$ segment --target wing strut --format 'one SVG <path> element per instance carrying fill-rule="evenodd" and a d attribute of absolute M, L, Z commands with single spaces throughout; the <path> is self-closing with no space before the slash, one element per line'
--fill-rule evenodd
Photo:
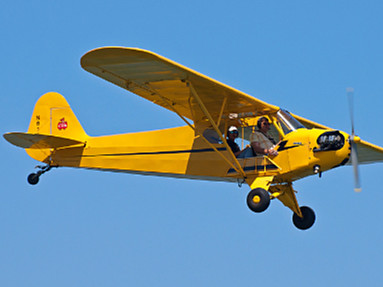
<path fill-rule="evenodd" d="M 222 104 L 221 110 L 219 114 L 219 116 L 217 122 L 217 127 L 221 126 L 220 125 L 220 124 L 224 110 L 224 109 L 226 105 L 227 100 L 227 96 L 225 96 Z"/>
<path fill-rule="evenodd" d="M 226 139 L 222 135 L 220 131 L 198 95 L 192 86 L 191 83 L 187 82 L 187 85 L 190 89 L 192 95 L 197 101 L 200 107 L 203 112 L 208 118 L 210 122 L 221 139 L 229 153 L 234 160 L 235 164 L 233 163 L 224 155 L 211 143 L 183 116 L 177 110 L 174 106 L 174 103 L 170 102 L 170 100 L 163 96 L 150 86 L 147 82 L 146 85 L 140 85 L 134 84 L 144 90 L 149 91 L 152 95 L 156 95 L 167 105 L 169 109 L 176 113 L 181 119 L 201 137 L 212 149 L 216 152 L 237 172 L 241 174 L 243 178 L 246 178 L 246 175 L 238 161 L 228 145 Z M 226 99 L 225 99 L 219 115 L 223 114 L 224 108 L 226 104 Z M 220 119 L 217 120 L 220 122 Z"/>
<path fill-rule="evenodd" d="M 188 121 L 185 117 L 180 114 L 174 106 L 174 104 L 170 102 L 170 100 L 163 96 L 154 89 L 149 86 L 151 85 L 146 84 L 146 86 L 136 85 L 141 88 L 151 92 L 152 96 L 154 94 L 158 96 L 168 107 L 168 108 L 174 112 L 191 128 L 214 150 L 216 152 L 235 170 L 243 176 L 243 178 L 246 178 L 246 175 L 232 152 L 225 139 L 220 135 L 221 133 L 215 124 L 211 117 L 209 113 L 207 115 L 211 120 L 212 123 L 215 127 L 216 133 L 218 130 L 218 133 L 223 141 L 225 145 L 226 148 L 235 160 L 235 162 L 237 166 L 234 164 L 226 157 L 211 143 Z M 223 109 L 222 107 L 221 113 L 223 113 Z M 197 94 L 197 98 L 200 100 L 198 96 Z M 207 109 L 203 106 L 205 110 Z"/>
<path fill-rule="evenodd" d="M 241 167 L 239 169 L 231 162 L 219 151 L 218 151 L 216 147 L 205 138 L 191 123 L 176 110 L 172 104 L 170 104 L 166 98 L 157 93 L 156 93 L 164 102 L 169 108 L 170 109 L 176 113 L 182 120 L 200 136 L 212 149 L 216 152 L 233 168 L 239 173 L 241 173 L 244 178 L 246 178 L 246 176 Z M 229 149 L 231 151 L 230 146 Z"/>
<path fill-rule="evenodd" d="M 200 107 L 202 111 L 208 119 L 210 123 L 213 127 L 216 132 L 219 136 L 237 166 L 237 168 L 235 168 L 233 164 L 231 164 L 235 170 L 241 174 L 246 179 L 246 175 L 240 164 L 229 146 L 225 138 L 226 137 L 223 137 L 221 132 L 207 109 L 198 95 L 193 86 L 190 82 L 187 82 L 187 85 L 190 89 L 191 94 L 196 100 Z M 223 113 L 223 110 L 226 103 L 226 99 L 221 110 L 220 114 Z M 203 138 L 207 141 L 204 137 Z M 220 121 L 220 119 L 217 120 Z"/>

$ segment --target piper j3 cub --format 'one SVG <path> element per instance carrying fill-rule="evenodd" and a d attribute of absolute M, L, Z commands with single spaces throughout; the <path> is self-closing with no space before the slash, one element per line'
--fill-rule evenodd
<path fill-rule="evenodd" d="M 148 175 L 247 183 L 251 190 L 247 197 L 247 205 L 253 212 L 263 212 L 268 208 L 271 199 L 277 199 L 293 211 L 293 224 L 300 229 L 308 229 L 314 224 L 315 214 L 309 207 L 299 206 L 292 184 L 295 180 L 353 162 L 356 173 L 358 163 L 369 163 L 383 160 L 383 148 L 365 142 L 355 135 L 332 129 L 304 118 L 292 114 L 276 106 L 266 103 L 154 53 L 136 48 L 105 47 L 90 51 L 82 57 L 81 64 L 84 69 L 177 114 L 187 125 L 180 127 L 153 131 L 94 137 L 86 134 L 64 97 L 54 92 L 45 93 L 36 103 L 27 133 L 17 132 L 3 134 L 5 139 L 17 146 L 24 148 L 31 157 L 46 164 L 35 173 L 28 175 L 29 184 L 37 184 L 41 175 L 54 167 L 73 167 Z M 266 119 L 270 124 L 269 134 L 277 141 L 272 153 L 256 152 L 249 146 L 236 156 L 229 145 L 226 134 L 229 127 L 236 127 L 242 142 L 252 143 L 251 139 L 257 132 L 260 118 Z M 356 175 L 356 190 L 360 188 Z"/>

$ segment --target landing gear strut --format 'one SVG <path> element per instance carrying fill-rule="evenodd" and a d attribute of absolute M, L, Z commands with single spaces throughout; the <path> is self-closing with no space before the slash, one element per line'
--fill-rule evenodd
<path fill-rule="evenodd" d="M 50 169 L 55 166 L 48 165 L 44 166 L 37 166 L 35 167 L 40 169 L 35 173 L 32 173 L 28 175 L 27 179 L 28 183 L 32 185 L 36 185 L 39 181 L 39 177 L 46 172 L 50 170 Z"/>

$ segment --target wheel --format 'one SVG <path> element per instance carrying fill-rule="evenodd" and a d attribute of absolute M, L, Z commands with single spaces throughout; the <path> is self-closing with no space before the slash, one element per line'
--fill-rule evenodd
<path fill-rule="evenodd" d="M 36 173 L 32 173 L 28 176 L 27 180 L 29 184 L 34 185 L 38 183 L 39 179 L 39 175 L 35 174 Z"/>
<path fill-rule="evenodd" d="M 260 213 L 266 210 L 270 204 L 270 197 L 269 193 L 265 190 L 261 188 L 256 188 L 252 190 L 248 193 L 247 200 L 247 204 L 250 209 L 254 212 Z"/>
<path fill-rule="evenodd" d="M 314 223 L 315 221 L 315 215 L 314 211 L 310 208 L 305 206 L 301 206 L 303 207 L 300 207 L 303 217 L 304 218 L 299 217 L 295 212 L 293 215 L 293 222 L 296 228 L 303 230 L 309 229 Z"/>

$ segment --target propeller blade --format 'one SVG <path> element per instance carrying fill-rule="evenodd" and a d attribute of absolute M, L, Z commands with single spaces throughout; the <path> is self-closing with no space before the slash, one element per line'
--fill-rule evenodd
<path fill-rule="evenodd" d="M 354 93 L 354 89 L 349 87 L 349 88 L 346 89 L 347 95 L 348 97 L 349 107 L 351 122 L 351 133 L 353 137 L 355 135 L 354 124 L 354 99 L 353 101 Z"/>
<path fill-rule="evenodd" d="M 352 137 L 351 139 L 350 137 L 351 149 L 351 160 L 353 167 L 355 184 L 354 187 L 354 191 L 357 192 L 361 192 L 362 189 L 361 188 L 359 174 L 358 160 L 357 145 Z"/>
<path fill-rule="evenodd" d="M 359 176 L 358 157 L 357 149 L 357 145 L 355 141 L 355 137 L 354 118 L 354 89 L 352 88 L 347 88 L 346 90 L 348 98 L 349 104 L 350 115 L 351 123 L 351 133 L 349 141 L 350 141 L 351 151 L 351 160 L 353 167 L 355 184 L 354 189 L 355 192 L 361 192 L 361 188 Z"/>

